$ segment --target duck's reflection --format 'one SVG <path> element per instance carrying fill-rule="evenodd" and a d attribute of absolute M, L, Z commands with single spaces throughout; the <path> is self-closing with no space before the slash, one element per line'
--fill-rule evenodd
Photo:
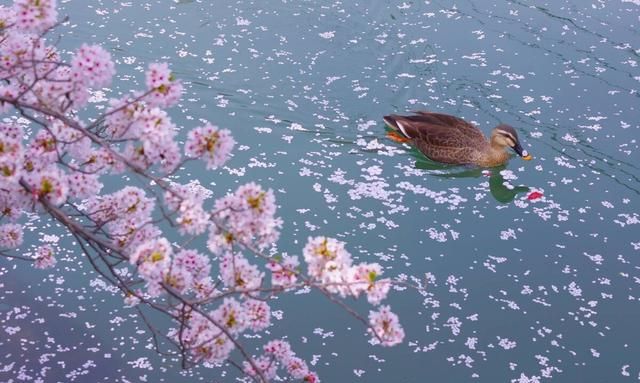
<path fill-rule="evenodd" d="M 500 172 L 506 168 L 506 165 L 485 169 L 475 167 L 471 168 L 444 164 L 432 161 L 416 150 L 411 150 L 412 156 L 416 159 L 415 166 L 418 169 L 429 171 L 429 175 L 447 178 L 478 178 L 487 176 L 487 171 L 490 172 L 489 179 L 489 189 L 491 194 L 495 200 L 501 203 L 510 203 L 518 194 L 528 192 L 530 187 L 522 186 L 511 186 L 504 178 Z"/>

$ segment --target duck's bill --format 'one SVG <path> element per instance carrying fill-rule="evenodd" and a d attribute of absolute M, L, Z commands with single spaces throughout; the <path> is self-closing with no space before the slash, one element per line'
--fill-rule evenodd
<path fill-rule="evenodd" d="M 532 159 L 532 156 L 525 150 L 521 147 L 520 143 L 515 143 L 517 144 L 513 147 L 512 147 L 517 154 L 524 160 L 528 160 L 527 161 Z"/>

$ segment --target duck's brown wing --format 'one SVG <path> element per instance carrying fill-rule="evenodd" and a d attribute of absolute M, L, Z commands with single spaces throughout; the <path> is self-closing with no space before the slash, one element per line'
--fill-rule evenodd
<path fill-rule="evenodd" d="M 417 130 L 418 135 L 411 139 L 411 143 L 419 150 L 429 158 L 435 161 L 452 164 L 469 164 L 474 162 L 476 158 L 478 150 L 478 146 L 484 142 L 484 136 L 481 141 L 475 141 L 465 134 L 454 134 L 455 130 L 445 126 L 437 125 L 430 125 L 428 126 L 422 126 Z"/>
<path fill-rule="evenodd" d="M 394 127 L 410 140 L 415 147 L 432 160 L 445 163 L 456 164 L 467 164 L 475 161 L 478 150 L 486 144 L 486 140 L 481 132 L 472 125 L 463 120 L 456 117 L 442 114 L 422 112 L 418 112 L 414 115 L 408 116 L 391 115 L 385 117 L 385 121 L 389 120 L 394 123 Z"/>
<path fill-rule="evenodd" d="M 452 128 L 460 133 L 457 134 L 463 134 L 474 140 L 478 140 L 484 142 L 485 138 L 481 131 L 474 125 L 458 117 L 445 114 L 421 111 L 416 111 L 414 116 L 409 117 L 418 117 L 413 120 L 417 122 L 421 121 Z"/>

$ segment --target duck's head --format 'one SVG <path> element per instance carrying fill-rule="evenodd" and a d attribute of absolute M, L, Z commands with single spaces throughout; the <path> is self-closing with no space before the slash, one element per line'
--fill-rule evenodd
<path fill-rule="evenodd" d="M 521 147 L 517 133 L 514 128 L 510 126 L 505 124 L 501 124 L 494 128 L 492 132 L 491 139 L 491 144 L 502 147 L 509 147 L 513 149 L 522 159 L 527 160 L 531 160 L 532 156 L 525 150 Z"/>

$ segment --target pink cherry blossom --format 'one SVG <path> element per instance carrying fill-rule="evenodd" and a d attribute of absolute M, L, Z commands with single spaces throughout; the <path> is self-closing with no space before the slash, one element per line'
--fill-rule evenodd
<path fill-rule="evenodd" d="M 0 186 L 4 183 L 18 182 L 20 175 L 20 170 L 22 166 L 23 150 L 21 142 L 22 138 L 22 129 L 15 124 L 8 124 L 0 123 Z"/>
<path fill-rule="evenodd" d="M 270 380 L 274 379 L 277 375 L 278 362 L 271 357 L 266 355 L 262 355 L 252 360 L 258 369 L 265 378 Z M 250 363 L 246 361 L 243 362 L 244 372 L 248 375 L 254 377 L 258 374 Z"/>
<path fill-rule="evenodd" d="M 207 169 L 211 169 L 221 167 L 229 158 L 235 142 L 228 129 L 221 129 L 208 123 L 203 126 L 192 130 L 188 133 L 184 151 L 186 156 L 193 158 L 201 158 L 207 162 Z"/>
<path fill-rule="evenodd" d="M 142 224 L 140 222 L 130 221 L 124 221 L 126 222 L 121 222 L 119 227 L 113 229 L 111 235 L 113 238 L 114 245 L 122 251 L 124 255 L 131 255 L 132 252 L 136 250 L 139 245 L 159 237 L 161 233 L 160 229 L 156 226 L 148 223 Z"/>
<path fill-rule="evenodd" d="M 391 280 L 387 278 L 383 279 L 377 280 L 372 284 L 370 284 L 366 291 L 367 295 L 367 299 L 370 304 L 377 305 L 383 300 L 387 297 L 389 291 L 391 286 Z"/>
<path fill-rule="evenodd" d="M 215 288 L 215 284 L 211 277 L 206 277 L 202 279 L 195 280 L 193 284 L 192 289 L 195 293 L 195 294 L 198 299 L 205 300 L 213 297 L 218 295 L 219 291 Z"/>
<path fill-rule="evenodd" d="M 167 140 L 164 144 L 159 150 L 160 164 L 160 169 L 164 174 L 168 174 L 173 172 L 177 169 L 181 162 L 181 151 L 178 144 L 173 140 Z"/>
<path fill-rule="evenodd" d="M 220 276 L 223 283 L 228 287 L 240 290 L 254 290 L 261 286 L 264 273 L 260 272 L 257 266 L 250 264 L 246 258 L 239 253 L 226 252 L 220 260 Z"/>
<path fill-rule="evenodd" d="M 146 109 L 145 105 L 141 102 L 134 99 L 130 96 L 125 96 L 120 99 L 111 99 L 109 102 L 110 107 L 105 120 L 106 130 L 114 139 L 137 139 L 141 133 L 139 129 L 140 125 L 134 125 L 139 113 Z"/>
<path fill-rule="evenodd" d="M 294 355 L 294 354 L 289 343 L 286 341 L 278 339 L 268 341 L 263 347 L 264 352 L 269 355 L 273 355 L 277 360 L 282 361 L 287 360 Z"/>
<path fill-rule="evenodd" d="M 307 375 L 302 378 L 303 382 L 308 383 L 320 383 L 320 380 L 317 375 L 316 372 L 310 371 Z"/>
<path fill-rule="evenodd" d="M 82 199 L 97 195 L 104 185 L 99 180 L 99 175 L 95 174 L 78 172 L 67 174 L 66 179 L 69 189 L 69 196 Z"/>
<path fill-rule="evenodd" d="M 151 287 L 158 287 L 159 291 L 155 294 L 151 292 L 149 293 L 153 296 L 157 296 L 163 293 L 164 286 L 171 288 L 175 292 L 179 294 L 185 294 L 189 290 L 193 284 L 193 275 L 189 271 L 184 268 L 171 266 L 164 273 L 162 280 L 162 289 L 160 284 L 151 284 Z"/>
<path fill-rule="evenodd" d="M 211 341 L 207 341 L 202 345 L 192 349 L 192 353 L 196 360 L 196 361 L 201 360 L 211 363 L 221 363 L 227 359 L 235 347 L 233 343 L 224 333 L 220 332 L 206 331 L 202 337 L 203 340 L 212 339 Z"/>
<path fill-rule="evenodd" d="M 142 276 L 153 274 L 161 275 L 167 266 L 168 267 L 171 263 L 172 247 L 166 238 L 159 238 L 142 244 L 132 253 L 129 259 L 131 264 L 137 266 L 140 273 Z"/>
<path fill-rule="evenodd" d="M 152 296 L 157 296 L 161 294 L 160 284 L 164 281 L 164 278 L 167 274 L 171 262 L 172 250 L 171 244 L 164 238 L 159 238 L 144 243 L 138 246 L 136 250 L 131 254 L 129 260 L 131 264 L 136 266 L 139 274 L 147 281 L 148 292 Z"/>
<path fill-rule="evenodd" d="M 56 0 L 14 0 L 14 6 L 16 21 L 16 27 L 28 32 L 34 32 L 39 33 L 51 27 L 55 24 L 57 17 Z"/>
<path fill-rule="evenodd" d="M 350 295 L 350 282 L 349 278 L 350 268 L 346 264 L 332 260 L 325 263 L 321 275 L 317 278 L 326 290 L 334 294 L 338 294 L 343 297 Z"/>
<path fill-rule="evenodd" d="M 235 194 L 238 203 L 233 207 L 237 210 L 242 210 L 251 216 L 257 218 L 274 216 L 276 208 L 274 195 L 272 190 L 263 191 L 260 186 L 252 182 L 239 186 Z"/>
<path fill-rule="evenodd" d="M 98 45 L 92 45 L 82 44 L 80 48 L 75 54 L 71 61 L 71 67 L 72 77 L 74 82 L 86 85 L 91 87 L 96 86 L 100 87 L 109 85 L 115 72 L 115 67 L 110 54 L 103 48 Z"/>
<path fill-rule="evenodd" d="M 23 129 L 18 124 L 10 123 L 0 123 L 0 156 L 8 155 L 19 151 L 20 146 L 23 136 Z"/>
<path fill-rule="evenodd" d="M 181 96 L 183 89 L 181 82 L 175 79 L 173 75 L 170 71 L 167 63 L 151 63 L 146 74 L 146 84 L 151 93 L 144 99 L 152 106 L 156 106 L 166 108 L 174 105 L 177 103 Z"/>
<path fill-rule="evenodd" d="M 208 277 L 211 269 L 211 265 L 208 257 L 193 250 L 184 249 L 175 254 L 173 262 L 173 267 L 181 268 L 190 273 L 194 281 L 200 281 Z"/>
<path fill-rule="evenodd" d="M 208 190 L 198 184 L 188 184 L 184 185 L 176 183 L 171 183 L 170 188 L 164 192 L 165 206 L 171 211 L 178 211 L 183 201 L 188 199 L 201 204 L 204 200 L 206 196 L 204 194 Z"/>
<path fill-rule="evenodd" d="M 216 218 L 222 225 L 212 227 L 209 238 L 208 246 L 211 251 L 217 254 L 229 248 L 237 242 L 248 243 L 253 242 L 259 249 L 263 249 L 277 240 L 282 222 L 280 218 L 275 218 L 275 198 L 272 190 L 265 191 L 255 183 L 249 183 L 239 187 L 236 192 L 216 200 L 214 209 Z"/>
<path fill-rule="evenodd" d="M 16 33 L 8 33 L 0 41 L 0 50 L 2 54 L 0 57 L 0 76 L 3 78 L 9 78 L 21 74 L 24 69 L 22 63 L 30 52 L 32 47 L 32 39 L 27 35 Z"/>
<path fill-rule="evenodd" d="M 388 279 L 377 279 L 383 272 L 382 267 L 376 263 L 362 263 L 351 267 L 349 279 L 350 289 L 351 293 L 357 297 L 361 292 L 366 292 L 369 303 L 376 305 L 380 303 L 386 297 L 391 285 L 391 281 Z"/>
<path fill-rule="evenodd" d="M 0 226 L 0 249 L 11 249 L 16 248 L 22 244 L 23 240 L 23 229 L 22 225 L 16 224 L 5 224 Z"/>
<path fill-rule="evenodd" d="M 24 156 L 25 164 L 29 171 L 34 170 L 42 170 L 50 166 L 58 160 L 59 156 L 57 141 L 51 133 L 45 130 L 40 130 L 35 135 L 24 152 Z"/>
<path fill-rule="evenodd" d="M 148 146 L 158 144 L 166 140 L 170 140 L 174 138 L 177 132 L 177 128 L 166 111 L 158 108 L 146 108 L 138 112 L 137 112 L 133 121 L 135 131 L 139 132 L 139 136 L 145 145 L 145 150 L 154 150 Z"/>
<path fill-rule="evenodd" d="M 271 311 L 269 306 L 266 302 L 258 300 L 253 299 L 249 299 L 243 302 L 243 307 L 246 315 L 248 328 L 255 332 L 259 332 L 269 327 L 271 323 L 270 319 L 271 315 Z"/>
<path fill-rule="evenodd" d="M 110 151 L 104 148 L 92 148 L 91 153 L 88 157 L 84 159 L 83 166 L 85 171 L 92 173 L 103 174 L 109 172 L 111 172 L 115 174 L 124 171 L 124 165 L 120 160 L 116 159 Z"/>
<path fill-rule="evenodd" d="M 13 25 L 16 21 L 16 16 L 15 11 L 13 7 L 7 7 L 3 5 L 0 5 L 0 28 L 6 28 L 11 25 Z"/>
<path fill-rule="evenodd" d="M 6 156 L 4 158 L 0 156 L 0 187 L 4 188 L 3 192 L 7 194 L 10 187 L 15 193 L 20 193 L 19 187 L 18 183 L 22 175 L 23 171 L 21 167 L 22 163 L 14 158 Z"/>
<path fill-rule="evenodd" d="M 32 197 L 23 192 L 22 187 L 16 183 L 5 183 L 0 176 L 0 184 L 3 190 L 0 194 L 0 218 L 7 218 L 9 221 L 14 222 L 20 218 L 26 208 L 32 204 Z M 0 163 L 0 170 L 2 169 L 2 165 Z"/>
<path fill-rule="evenodd" d="M 237 239 L 231 231 L 224 230 L 220 227 L 216 225 L 210 225 L 210 229 L 208 238 L 207 243 L 207 248 L 214 254 L 218 255 L 223 253 L 227 251 L 231 251 Z"/>
<path fill-rule="evenodd" d="M 141 301 L 136 295 L 132 294 L 127 294 L 124 299 L 125 308 L 126 307 L 132 307 L 138 305 Z"/>
<path fill-rule="evenodd" d="M 74 103 L 74 107 L 78 108 L 84 106 L 88 99 L 88 92 L 84 86 L 77 86 L 71 82 L 71 69 L 67 66 L 54 68 L 46 74 L 46 80 L 36 82 L 29 94 L 34 96 L 37 103 L 44 106 L 49 109 L 62 113 L 72 105 L 72 100 Z"/>
<path fill-rule="evenodd" d="M 157 108 L 147 109 L 136 112 L 134 117 L 129 122 L 130 126 L 128 129 L 129 133 L 134 134 L 138 137 L 140 142 L 129 142 L 125 149 L 124 154 L 127 159 L 135 164 L 140 168 L 147 169 L 155 165 L 160 165 L 161 170 L 167 173 L 173 171 L 178 165 L 180 161 L 180 152 L 179 147 L 174 139 L 177 129 L 165 111 Z"/>
<path fill-rule="evenodd" d="M 370 311 L 369 316 L 369 323 L 371 327 L 367 330 L 372 334 L 374 342 L 378 342 L 384 346 L 392 346 L 401 343 L 405 336 L 404 331 L 399 322 L 398 316 L 391 311 L 389 306 L 384 305 L 379 307 L 379 311 Z"/>
<path fill-rule="evenodd" d="M 351 266 L 351 255 L 346 251 L 344 242 L 339 241 L 335 239 L 322 236 L 318 237 L 309 237 L 308 241 L 303 251 L 304 258 L 307 263 L 309 275 L 316 278 L 320 278 L 326 272 L 332 270 L 327 270 L 327 266 L 328 262 L 334 262 L 328 265 L 332 268 L 339 267 L 340 272 Z"/>
<path fill-rule="evenodd" d="M 97 224 L 104 225 L 109 232 L 116 235 L 121 235 L 125 233 L 130 233 L 132 228 L 135 229 L 144 225 L 150 221 L 151 214 L 155 206 L 154 200 L 146 196 L 145 192 L 141 188 L 128 186 L 119 191 L 111 194 L 101 196 L 97 196 L 87 201 L 86 206 L 89 215 Z"/>
<path fill-rule="evenodd" d="M 165 202 L 168 209 L 173 212 L 177 213 L 176 223 L 178 223 L 178 229 L 181 234 L 199 235 L 206 231 L 210 223 L 210 214 L 204 210 L 203 204 L 205 196 L 203 195 L 209 191 L 199 185 L 181 185 L 173 182 L 170 189 L 165 192 Z"/>
<path fill-rule="evenodd" d="M 6 85 L 0 85 L 0 96 L 9 100 L 16 100 L 19 94 L 19 90 L 16 86 L 12 84 Z M 3 114 L 11 110 L 13 105 L 8 101 L 4 101 L 0 100 L 0 114 Z"/>
<path fill-rule="evenodd" d="M 239 302 L 233 298 L 225 298 L 220 306 L 210 313 L 210 314 L 215 321 L 225 327 L 231 334 L 238 334 L 242 332 L 246 329 L 248 322 L 245 310 Z"/>
<path fill-rule="evenodd" d="M 54 254 L 53 248 L 49 245 L 42 245 L 36 249 L 34 267 L 40 269 L 52 268 L 56 264 L 56 260 Z"/>
<path fill-rule="evenodd" d="M 90 158 L 93 153 L 91 145 L 91 140 L 86 136 L 82 130 L 70 126 L 59 120 L 55 120 L 49 125 L 48 130 L 56 141 L 58 151 L 63 152 L 71 156 L 72 158 L 83 162 Z M 80 126 L 85 125 L 80 121 L 76 120 L 75 122 Z"/>
<path fill-rule="evenodd" d="M 305 361 L 295 355 L 295 354 L 291 349 L 290 344 L 283 340 L 277 339 L 270 341 L 263 346 L 264 355 L 256 359 L 261 363 L 256 363 L 263 373 L 271 373 L 266 371 L 262 363 L 265 357 L 271 362 L 270 366 L 280 364 L 286 369 L 288 374 L 294 379 L 301 379 L 303 382 L 316 383 L 320 382 L 316 373 L 309 370 Z M 245 371 L 253 372 L 253 369 L 247 367 L 245 363 Z"/>
<path fill-rule="evenodd" d="M 297 282 L 297 274 L 299 266 L 299 261 L 297 256 L 290 256 L 285 254 L 279 259 L 273 259 L 267 263 L 266 267 L 273 272 L 271 282 L 273 286 L 281 286 L 285 288 L 292 286 Z"/>
<path fill-rule="evenodd" d="M 298 357 L 294 356 L 289 358 L 283 362 L 288 373 L 292 378 L 297 379 L 302 379 L 309 374 L 309 370 L 307 365 L 305 361 Z"/>
<path fill-rule="evenodd" d="M 62 205 L 67 199 L 69 190 L 65 175 L 56 167 L 52 166 L 41 170 L 28 173 L 24 176 L 24 180 L 31 190 L 34 199 L 44 199 L 54 205 Z"/>
<path fill-rule="evenodd" d="M 210 214 L 205 211 L 202 205 L 202 202 L 199 202 L 188 199 L 182 202 L 178 211 L 178 216 L 176 220 L 180 234 L 198 235 L 204 233 L 209 226 Z"/>
<path fill-rule="evenodd" d="M 188 320 L 182 330 L 174 329 L 168 334 L 184 345 L 187 350 L 196 361 L 205 361 L 211 363 L 220 363 L 226 360 L 235 347 L 232 341 L 205 316 L 197 312 L 190 312 Z M 223 326 L 222 319 L 217 312 L 210 312 L 209 316 L 218 323 Z"/>

